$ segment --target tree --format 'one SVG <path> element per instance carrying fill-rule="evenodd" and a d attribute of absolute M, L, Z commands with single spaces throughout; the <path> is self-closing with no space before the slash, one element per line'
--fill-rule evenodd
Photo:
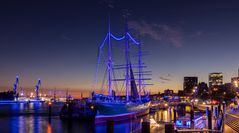
<path fill-rule="evenodd" d="M 211 89 L 211 93 L 212 91 L 211 96 L 212 100 L 217 100 L 215 101 L 221 102 L 226 101 L 224 102 L 228 103 L 232 100 L 231 99 L 235 98 L 236 94 L 236 93 L 231 84 L 229 83 L 226 84 L 218 86 L 213 86 Z"/>
<path fill-rule="evenodd" d="M 208 87 L 206 83 L 205 82 L 201 82 L 201 84 L 200 82 L 197 89 L 197 93 L 196 97 L 204 101 L 209 99 L 210 97 L 210 92 Z"/>

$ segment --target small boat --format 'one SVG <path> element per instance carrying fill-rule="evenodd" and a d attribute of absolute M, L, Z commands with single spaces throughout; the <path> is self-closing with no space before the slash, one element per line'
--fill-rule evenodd
<path fill-rule="evenodd" d="M 62 108 L 60 112 L 60 118 L 63 120 L 71 120 L 94 121 L 97 111 L 95 105 L 91 103 L 89 103 L 83 100 L 78 101 L 74 100 L 70 100 L 72 101 L 67 101 Z"/>

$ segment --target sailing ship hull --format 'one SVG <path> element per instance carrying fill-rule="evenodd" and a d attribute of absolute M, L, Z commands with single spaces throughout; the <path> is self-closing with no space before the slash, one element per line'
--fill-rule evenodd
<path fill-rule="evenodd" d="M 136 103 L 132 102 L 128 103 L 118 102 L 119 103 L 115 102 L 100 102 L 96 103 L 96 106 L 98 111 L 98 115 L 118 115 L 128 113 L 138 112 L 144 110 L 148 109 L 150 105 L 150 100 L 149 102 L 141 103 Z"/>
<path fill-rule="evenodd" d="M 127 120 L 131 119 L 135 119 L 135 118 L 144 116 L 148 114 L 149 113 L 149 109 L 144 109 L 146 110 L 142 110 L 135 112 L 127 113 L 116 115 L 96 115 L 95 120 L 95 124 L 100 124 L 108 122 L 106 121 L 111 121 L 118 122 Z"/>

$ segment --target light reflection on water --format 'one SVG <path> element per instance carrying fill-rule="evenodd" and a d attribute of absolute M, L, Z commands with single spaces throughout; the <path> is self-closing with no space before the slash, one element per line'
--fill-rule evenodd
<path fill-rule="evenodd" d="M 4 133 L 66 133 L 70 132 L 75 133 L 81 132 L 79 133 L 102 133 L 106 132 L 106 126 L 105 124 L 97 125 L 81 122 L 71 122 L 61 121 L 58 116 L 52 117 L 51 121 L 49 123 L 48 117 L 44 116 L 18 116 L 14 117 L 8 117 L 0 118 L 0 131 Z M 127 133 L 135 131 L 139 131 L 141 127 L 141 122 L 145 119 L 152 118 L 156 120 L 157 121 L 167 121 L 169 120 L 167 114 L 169 113 L 166 111 L 160 111 L 152 115 L 148 115 L 142 118 L 128 121 L 126 121 L 119 123 L 115 123 L 114 129 L 115 133 Z M 160 115 L 163 114 L 162 116 Z"/>
<path fill-rule="evenodd" d="M 99 133 L 106 132 L 106 127 L 104 124 L 100 125 L 96 125 L 88 123 L 80 122 L 69 122 L 61 121 L 58 116 L 52 117 L 52 118 L 50 122 L 48 121 L 48 117 L 40 116 L 19 116 L 17 117 L 8 117 L 0 118 L 0 132 L 7 133 L 66 133 L 70 132 L 75 133 L 75 132 L 86 133 Z M 141 118 L 136 120 L 127 121 L 120 123 L 116 123 L 114 129 L 116 133 L 119 133 L 130 132 L 137 129 L 140 129 L 140 122 Z"/>
<path fill-rule="evenodd" d="M 106 124 L 96 125 L 83 122 L 71 122 L 61 121 L 58 116 L 53 116 L 50 122 L 47 116 L 41 116 L 31 115 L 29 116 L 20 116 L 4 117 L 0 118 L 0 132 L 7 133 L 80 133 L 105 133 L 106 131 Z M 141 118 L 131 120 L 118 123 L 115 123 L 114 128 L 115 133 L 124 133 L 135 132 L 140 131 L 141 126 L 141 122 L 144 120 L 153 119 L 158 122 L 160 121 L 169 122 L 170 120 L 170 114 L 173 114 L 172 112 L 170 113 L 169 110 L 161 110 L 157 112 L 156 113 L 145 116 Z M 27 105 L 23 104 L 15 105 L 13 104 L 11 108 L 14 112 L 28 109 L 31 110 L 35 108 L 40 108 L 45 105 L 39 105 L 31 104 Z M 33 112 L 38 113 L 39 113 L 43 110 L 44 112 L 44 109 L 40 109 L 36 111 Z"/>
<path fill-rule="evenodd" d="M 38 114 L 44 114 L 48 113 L 48 104 L 46 103 L 11 103 L 7 104 L 0 104 L 0 116 L 11 116 L 15 115 L 18 116 L 20 114 Z M 57 115 L 63 105 L 63 103 L 54 103 L 52 106 L 52 113 Z"/>
<path fill-rule="evenodd" d="M 159 110 L 159 111 L 154 113 L 154 114 L 149 115 L 150 117 L 151 118 L 152 118 L 158 122 L 169 122 L 173 120 L 174 119 L 173 112 L 173 108 L 169 108 L 166 110 Z"/>

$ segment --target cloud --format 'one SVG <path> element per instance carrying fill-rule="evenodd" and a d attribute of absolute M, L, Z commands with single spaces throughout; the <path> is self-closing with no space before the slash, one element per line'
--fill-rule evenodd
<path fill-rule="evenodd" d="M 171 81 L 171 76 L 172 78 L 171 74 L 167 74 L 166 76 L 160 76 L 159 78 L 161 83 L 165 83 Z"/>
<path fill-rule="evenodd" d="M 128 9 L 123 9 L 121 10 L 123 18 L 127 18 L 127 17 L 132 15 L 130 10 Z"/>
<path fill-rule="evenodd" d="M 62 38 L 69 41 L 74 40 L 66 35 L 70 34 L 68 33 L 64 33 L 66 34 L 61 35 Z"/>
<path fill-rule="evenodd" d="M 158 77 L 162 80 L 165 81 L 171 81 L 171 79 L 164 77 L 160 76 L 162 77 Z"/>
<path fill-rule="evenodd" d="M 167 42 L 172 45 L 176 47 L 181 47 L 182 45 L 182 37 L 181 32 L 177 29 L 173 27 L 166 24 L 161 25 L 159 24 L 151 24 L 144 21 L 129 21 L 128 24 L 130 29 L 136 30 L 135 31 L 140 33 L 141 36 L 148 36 L 155 40 L 159 41 L 163 41 Z"/>
<path fill-rule="evenodd" d="M 114 1 L 112 0 L 103 0 L 99 2 L 103 4 L 106 6 L 108 6 L 106 7 L 112 9 L 116 6 L 114 6 Z"/>
<path fill-rule="evenodd" d="M 205 32 L 200 30 L 198 31 L 196 31 L 189 36 L 191 37 L 199 37 L 205 35 Z"/>

